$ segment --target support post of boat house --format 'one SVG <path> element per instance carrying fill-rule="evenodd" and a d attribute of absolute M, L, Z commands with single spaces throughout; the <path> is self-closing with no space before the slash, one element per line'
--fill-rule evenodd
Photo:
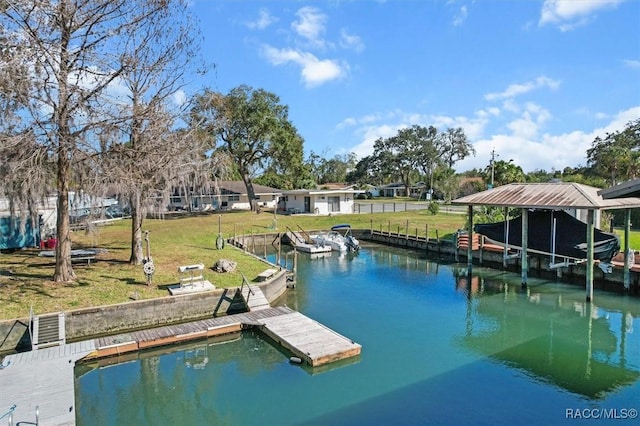
<path fill-rule="evenodd" d="M 529 220 L 529 210 L 587 210 L 586 256 L 576 260 L 585 261 L 586 273 L 586 298 L 589 303 L 593 300 L 594 261 L 595 219 L 596 211 L 614 209 L 627 209 L 625 233 L 625 240 L 628 241 L 630 217 L 630 208 L 640 208 L 640 178 L 605 190 L 571 182 L 543 183 L 515 183 L 501 186 L 452 200 L 453 204 L 468 205 L 470 218 L 469 233 L 468 265 L 470 270 L 472 262 L 471 249 L 472 227 L 472 207 L 477 206 L 486 206 L 503 207 L 506 214 L 509 208 L 519 208 L 522 212 L 521 270 L 522 286 L 527 287 L 528 266 L 527 249 L 540 250 L 533 243 L 528 248 Z M 625 288 L 629 288 L 630 281 L 628 246 L 625 242 Z M 506 264 L 508 245 L 508 217 L 505 217 L 504 263 Z"/>
<path fill-rule="evenodd" d="M 594 242 L 594 222 L 595 212 L 592 208 L 587 211 L 587 233 L 586 237 L 587 249 L 586 286 L 586 298 L 587 302 L 591 302 L 593 298 L 593 282 L 594 254 L 594 250 L 593 246 Z"/>
<path fill-rule="evenodd" d="M 522 217 L 521 258 L 521 285 L 523 288 L 527 288 L 528 274 L 528 256 L 527 252 L 528 246 L 528 208 L 522 208 Z"/>
<path fill-rule="evenodd" d="M 473 256 L 472 252 L 473 248 L 473 206 L 469 204 L 468 209 L 468 216 L 469 220 L 468 231 L 468 236 L 467 259 L 467 263 L 469 282 L 471 282 L 472 267 L 473 261 Z"/>
<path fill-rule="evenodd" d="M 625 209 L 625 218 L 624 237 L 625 241 L 624 246 L 624 259 L 623 280 L 623 284 L 625 289 L 630 289 L 630 283 L 631 279 L 630 275 L 630 266 L 634 258 L 631 256 L 634 256 L 633 252 L 630 253 L 629 239 L 630 237 L 631 213 L 631 209 Z"/>

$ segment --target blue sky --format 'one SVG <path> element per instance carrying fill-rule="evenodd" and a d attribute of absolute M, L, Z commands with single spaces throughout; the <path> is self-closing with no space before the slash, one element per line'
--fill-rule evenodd
<path fill-rule="evenodd" d="M 206 87 L 225 93 L 242 83 L 275 93 L 289 108 L 289 117 L 305 141 L 305 157 L 311 151 L 328 158 L 354 152 L 361 158 L 372 153 L 374 140 L 395 135 L 400 128 L 414 125 L 463 128 L 478 154 L 455 165 L 458 172 L 487 166 L 493 149 L 499 160 L 512 160 L 527 172 L 537 169 L 551 170 L 586 165 L 586 152 L 595 138 L 623 128 L 629 121 L 640 118 L 640 0 L 542 0 L 508 1 L 489 0 L 395 1 L 336 0 L 330 1 L 246 1 L 192 0 L 192 10 L 201 22 L 203 57 L 214 66 L 207 75 L 191 82 L 191 91 Z"/>

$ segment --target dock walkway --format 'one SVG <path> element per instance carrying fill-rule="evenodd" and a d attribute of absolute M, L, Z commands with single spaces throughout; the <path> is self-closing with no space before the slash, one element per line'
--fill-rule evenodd
<path fill-rule="evenodd" d="M 8 418 L 12 417 L 13 425 L 22 422 L 29 422 L 43 426 L 52 425 L 75 425 L 75 405 L 74 372 L 75 362 L 96 350 L 92 340 L 46 348 L 7 356 L 3 361 L 4 368 L 0 371 L 0 416 L 8 415 L 2 419 L 3 424 L 8 424 Z"/>
<path fill-rule="evenodd" d="M 39 425 L 75 425 L 74 367 L 77 360 L 113 356 L 143 349 L 240 331 L 249 328 L 257 328 L 274 341 L 311 366 L 315 367 L 343 359 L 358 356 L 362 350 L 360 345 L 287 306 L 279 307 L 260 306 L 260 308 L 243 313 L 109 336 L 10 355 L 4 358 L 0 372 L 0 414 L 2 423 L 11 415 L 14 424 L 21 422 L 36 422 L 37 408 Z"/>

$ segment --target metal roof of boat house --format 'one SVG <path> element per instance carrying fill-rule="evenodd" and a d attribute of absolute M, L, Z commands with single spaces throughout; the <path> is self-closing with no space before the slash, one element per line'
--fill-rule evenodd
<path fill-rule="evenodd" d="M 617 185 L 599 191 L 599 193 L 602 197 L 606 199 L 617 198 L 636 197 L 640 197 L 640 178 L 637 178 L 623 182 Z"/>
<path fill-rule="evenodd" d="M 452 204 L 495 206 L 540 209 L 592 209 L 597 210 L 633 208 L 640 208 L 640 198 L 636 197 L 604 199 L 600 193 L 600 189 L 586 185 L 570 182 L 561 182 L 557 183 L 513 183 L 455 199 Z"/>

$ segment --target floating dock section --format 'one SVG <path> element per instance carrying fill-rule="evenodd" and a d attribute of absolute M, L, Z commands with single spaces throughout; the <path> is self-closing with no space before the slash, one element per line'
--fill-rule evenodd
<path fill-rule="evenodd" d="M 298 312 L 292 311 L 278 316 L 265 318 L 259 321 L 262 325 L 261 331 L 311 366 L 316 367 L 347 358 L 358 356 L 361 352 L 361 345 L 358 344 Z"/>
<path fill-rule="evenodd" d="M 108 357 L 149 348 L 179 343 L 186 341 L 232 333 L 255 327 L 294 355 L 313 367 L 321 366 L 336 361 L 357 356 L 361 354 L 361 345 L 294 310 L 287 307 L 261 307 L 260 309 L 249 312 L 175 325 L 167 326 L 104 337 L 95 340 L 95 350 L 85 358 L 90 359 Z"/>
<path fill-rule="evenodd" d="M 249 285 L 240 290 L 247 304 L 248 312 L 180 324 L 169 325 L 72 343 L 60 342 L 56 346 L 10 355 L 4 358 L 0 367 L 0 419 L 9 418 L 9 424 L 70 425 L 75 424 L 74 368 L 76 361 L 116 356 L 146 349 L 232 333 L 251 328 L 257 328 L 276 343 L 281 345 L 295 357 L 312 367 L 318 367 L 337 361 L 358 356 L 362 353 L 360 345 L 296 311 L 286 306 L 270 307 L 259 286 Z"/>

